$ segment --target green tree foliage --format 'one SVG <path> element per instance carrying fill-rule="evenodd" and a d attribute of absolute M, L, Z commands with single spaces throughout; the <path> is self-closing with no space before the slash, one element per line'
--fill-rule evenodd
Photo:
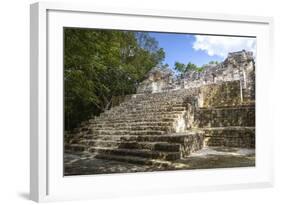
<path fill-rule="evenodd" d="M 107 109 L 111 106 L 112 97 L 134 93 L 136 89 L 137 84 L 142 81 L 146 73 L 154 66 L 161 65 L 165 55 L 164 50 L 158 47 L 157 41 L 144 32 L 136 32 L 108 30 L 64 28 L 64 90 L 65 94 L 64 105 L 65 129 L 69 130 L 73 128 L 82 121 L 99 114 Z"/>
<path fill-rule="evenodd" d="M 187 69 L 186 65 L 177 61 L 176 61 L 174 65 L 174 69 L 180 73 L 181 73 L 181 74 L 186 72 L 186 67 Z"/>
<path fill-rule="evenodd" d="M 209 64 L 216 64 L 216 65 L 220 63 L 217 61 L 210 61 Z"/>
<path fill-rule="evenodd" d="M 190 62 L 186 65 L 186 71 L 189 70 L 196 70 L 200 67 L 198 67 L 194 64 Z"/>
<path fill-rule="evenodd" d="M 174 67 L 175 70 L 179 72 L 180 75 L 182 75 L 186 73 L 187 71 L 192 70 L 199 72 L 201 72 L 205 69 L 203 67 L 199 67 L 194 64 L 190 62 L 189 63 L 185 65 L 185 64 L 179 62 L 175 62 Z"/>

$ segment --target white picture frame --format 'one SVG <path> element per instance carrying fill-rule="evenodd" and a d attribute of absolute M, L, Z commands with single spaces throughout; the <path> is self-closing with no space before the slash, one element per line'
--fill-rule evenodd
<path fill-rule="evenodd" d="M 30 20 L 30 116 L 31 121 L 30 134 L 30 199 L 38 202 L 46 201 L 79 199 L 150 194 L 176 193 L 194 191 L 218 190 L 259 187 L 268 187 L 273 186 L 273 135 L 270 130 L 271 114 L 265 108 L 271 105 L 267 97 L 270 81 L 270 74 L 266 68 L 271 68 L 273 44 L 273 19 L 269 17 L 248 16 L 174 11 L 166 11 L 114 8 L 98 8 L 94 5 L 63 3 L 53 3 L 39 2 L 31 5 Z M 63 123 L 62 112 L 62 71 L 63 67 L 62 60 L 62 30 L 64 26 L 72 27 L 103 28 L 110 28 L 132 30 L 159 31 L 239 35 L 248 35 L 257 37 L 256 110 L 256 166 L 252 168 L 241 168 L 163 172 L 100 175 L 67 177 L 63 177 L 62 169 L 63 137 L 62 127 Z"/>

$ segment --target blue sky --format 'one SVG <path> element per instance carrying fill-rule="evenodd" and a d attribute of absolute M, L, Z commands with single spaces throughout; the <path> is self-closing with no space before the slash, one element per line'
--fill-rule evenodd
<path fill-rule="evenodd" d="M 232 52 L 237 51 L 244 49 L 253 51 L 255 56 L 256 44 L 256 39 L 254 38 L 237 37 L 217 36 L 196 35 L 186 34 L 163 33 L 149 32 L 150 36 L 154 37 L 159 43 L 159 47 L 164 49 L 166 54 L 164 62 L 168 64 L 170 68 L 173 68 L 175 61 L 187 64 L 189 61 L 199 66 L 206 64 L 211 61 L 223 61 L 227 56 L 228 52 Z"/>

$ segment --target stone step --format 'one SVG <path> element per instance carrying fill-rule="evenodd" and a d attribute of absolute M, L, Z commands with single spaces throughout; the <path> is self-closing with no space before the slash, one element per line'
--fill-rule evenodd
<path fill-rule="evenodd" d="M 171 162 L 162 160 L 149 159 L 141 157 L 131 156 L 126 156 L 107 154 L 97 154 L 95 157 L 99 159 L 110 160 L 118 161 L 123 162 L 135 164 L 144 165 L 154 166 L 161 167 L 165 168 L 171 166 Z"/>
<path fill-rule="evenodd" d="M 114 141 L 121 140 L 122 142 L 127 141 L 147 142 L 162 142 L 179 143 L 183 143 L 185 138 L 187 138 L 191 136 L 195 136 L 199 134 L 203 134 L 203 132 L 199 130 L 197 131 L 190 131 L 183 133 L 174 133 L 158 135 L 144 135 L 118 134 L 113 135 L 105 134 L 95 135 L 91 134 L 87 134 L 83 135 L 84 136 L 79 139 L 84 140 L 82 139 L 88 140 L 86 139 L 97 140 L 99 139 L 104 140 L 110 140 Z"/>
<path fill-rule="evenodd" d="M 142 158 L 157 159 L 166 160 L 170 161 L 171 160 L 175 160 L 180 159 L 181 155 L 180 152 L 172 152 L 154 151 L 146 149 L 120 149 L 122 148 L 115 149 L 107 148 L 91 147 L 89 150 L 90 152 L 98 154 L 107 154 L 114 155 L 129 156 L 144 157 Z"/>
<path fill-rule="evenodd" d="M 109 119 L 104 118 L 106 119 L 96 118 L 95 121 L 97 123 L 131 123 L 135 122 L 139 123 L 146 122 L 144 123 L 155 122 L 174 122 L 175 119 L 170 117 L 168 118 L 169 117 L 161 118 L 157 119 L 157 120 L 153 118 L 140 118 L 136 117 L 138 118 L 134 118 L 126 119 L 127 118 L 120 119 L 116 118 L 118 119 L 111 119 L 107 118 Z"/>
<path fill-rule="evenodd" d="M 178 151 L 178 153 L 181 149 L 180 144 L 160 142 L 145 142 L 129 141 L 125 141 L 125 142 L 118 140 L 99 140 L 101 139 L 95 140 L 91 139 L 89 140 L 81 140 L 80 143 L 85 145 L 89 147 L 103 147 L 116 148 L 135 149 L 146 149 L 158 151 L 171 151 L 175 152 Z"/>
<path fill-rule="evenodd" d="M 161 98 L 172 99 L 174 97 L 182 97 L 183 93 L 186 93 L 184 92 L 178 92 L 179 90 L 177 91 L 175 90 L 171 92 L 164 92 L 154 93 L 150 93 L 142 94 L 137 96 L 136 95 L 134 99 L 138 100 L 149 99 L 156 99 Z"/>
<path fill-rule="evenodd" d="M 177 118 L 181 113 L 182 115 L 182 111 L 174 111 L 172 112 L 165 112 L 161 113 L 153 112 L 146 112 L 135 114 L 122 113 L 118 114 L 105 114 L 100 116 L 99 118 L 100 120 L 109 119 L 113 120 L 117 119 L 132 119 L 141 118 L 146 119 L 153 118 L 151 119 L 160 118 Z"/>
<path fill-rule="evenodd" d="M 147 126 L 162 126 L 166 127 L 173 126 L 174 123 L 172 122 L 158 122 L 152 121 L 154 122 L 128 122 L 124 123 L 124 122 L 119 123 L 121 122 L 113 123 L 115 122 L 108 123 L 104 122 L 106 123 L 100 122 L 102 123 L 91 123 L 88 128 L 102 127 L 106 128 L 106 127 L 110 128 L 115 127 L 113 128 L 126 127 L 130 127 Z"/>
<path fill-rule="evenodd" d="M 84 136 L 79 139 L 82 140 L 99 140 L 97 139 L 104 140 L 110 140 L 115 141 L 119 140 L 123 137 L 126 136 L 124 137 L 128 137 L 132 136 L 128 134 L 126 135 L 103 135 L 105 134 L 101 135 L 103 134 L 97 135 L 89 134 L 85 134 Z"/>
<path fill-rule="evenodd" d="M 66 150 L 81 151 L 88 151 L 93 152 L 96 154 L 119 155 L 125 155 L 141 157 L 152 159 L 169 160 L 175 160 L 183 156 L 188 156 L 189 154 L 202 148 L 204 139 L 201 131 L 195 130 L 197 131 L 191 131 L 184 133 L 176 133 L 172 134 L 135 136 L 130 134 L 126 135 L 103 135 L 97 136 L 89 135 L 78 141 L 73 144 L 64 146 Z"/>
<path fill-rule="evenodd" d="M 157 101 L 150 100 L 142 101 L 130 101 L 125 104 L 123 104 L 117 107 L 115 107 L 116 109 L 119 108 L 128 108 L 143 107 L 152 108 L 157 106 L 157 108 L 161 107 L 174 106 L 176 107 L 177 105 L 179 106 L 183 106 L 185 104 L 185 100 L 169 100 L 161 99 Z"/>
<path fill-rule="evenodd" d="M 118 140 L 130 142 L 128 141 L 133 141 L 142 142 L 140 141 L 147 142 L 175 142 L 175 143 L 179 142 L 183 142 L 184 137 L 186 137 L 186 135 L 173 136 L 176 134 L 162 135 L 132 135 L 128 134 L 124 135 L 120 134 L 121 135 L 104 135 L 106 134 L 100 135 L 87 134 L 83 135 L 79 140 L 80 143 L 80 140 L 107 140 L 118 141 Z"/>
<path fill-rule="evenodd" d="M 120 140 L 125 141 L 134 141 L 147 143 L 150 142 L 164 142 L 167 144 L 180 144 L 181 146 L 181 151 L 182 156 L 187 156 L 191 153 L 200 149 L 203 148 L 204 144 L 204 132 L 199 130 L 195 130 L 197 131 L 191 131 L 184 133 L 177 133 L 169 134 L 158 136 L 143 136 L 131 137 L 133 136 L 125 137 L 121 137 Z"/>
<path fill-rule="evenodd" d="M 165 131 L 155 130 L 96 130 L 90 129 L 88 133 L 94 135 L 159 135 L 167 133 Z"/>
<path fill-rule="evenodd" d="M 145 122 L 173 122 L 181 116 L 179 113 L 178 115 L 168 116 L 163 116 L 163 117 L 151 115 L 150 117 L 145 118 L 140 116 L 130 117 L 125 117 L 127 116 L 121 117 L 117 117 L 119 116 L 113 117 L 107 117 L 96 119 L 96 122 L 99 123 L 127 123 L 140 122 L 138 123 Z"/>
<path fill-rule="evenodd" d="M 82 139 L 84 140 L 80 140 L 80 143 L 85 145 L 89 147 L 102 147 L 106 148 L 107 147 L 118 148 L 122 142 L 120 140 L 108 139 Z"/>
<path fill-rule="evenodd" d="M 115 108 L 122 107 L 120 108 L 129 107 L 141 107 L 145 106 L 151 108 L 156 107 L 156 105 L 165 107 L 168 106 L 182 106 L 186 104 L 185 100 L 170 100 L 160 99 L 159 101 L 155 101 L 149 100 L 144 101 L 132 100 L 125 103 L 119 105 L 119 106 L 113 108 Z M 158 106 L 157 108 L 159 108 Z M 151 103 L 152 102 L 154 103 Z"/>
<path fill-rule="evenodd" d="M 151 103 L 162 105 L 172 104 L 176 104 L 185 103 L 185 97 L 173 97 L 169 98 L 161 97 L 157 99 L 150 98 L 134 100 L 128 102 L 127 105 L 132 105 L 133 103 L 136 104 L 147 105 Z"/>
<path fill-rule="evenodd" d="M 173 99 L 173 97 L 181 97 L 183 96 L 183 92 L 179 93 L 181 92 L 159 92 L 157 93 L 148 93 L 144 95 L 140 95 L 135 98 L 137 100 L 154 99 L 156 100 L 160 98 L 171 99 Z"/>
<path fill-rule="evenodd" d="M 184 108 L 186 107 L 186 103 L 184 102 L 175 102 L 165 101 L 161 101 L 161 103 L 153 103 L 147 104 L 135 103 L 125 107 L 129 107 L 137 109 L 142 109 L 144 107 L 147 109 L 161 109 L 159 110 L 163 109 L 164 110 L 168 108 L 173 108 L 177 109 Z"/>
<path fill-rule="evenodd" d="M 181 105 L 182 106 L 172 106 L 160 107 L 159 109 L 159 106 L 151 107 L 146 107 L 142 106 L 136 107 L 137 106 L 130 108 L 126 107 L 122 109 L 121 108 L 119 109 L 114 110 L 114 109 L 106 111 L 100 115 L 111 114 L 118 114 L 122 113 L 131 114 L 136 114 L 146 112 L 146 113 L 153 112 L 161 113 L 177 111 L 185 111 L 186 109 L 186 107 Z"/>
<path fill-rule="evenodd" d="M 109 122 L 111 123 L 106 123 L 92 124 L 87 127 L 88 128 L 83 131 L 86 133 L 90 130 L 137 130 L 152 130 L 169 131 L 173 131 L 174 129 L 174 123 L 172 122 L 165 122 L 161 123 L 161 122 L 154 123 L 150 122 L 138 123 L 130 122 L 132 123 L 119 123 Z"/>
<path fill-rule="evenodd" d="M 174 99 L 175 97 L 182 98 L 186 97 L 191 96 L 199 91 L 198 87 L 193 89 L 189 89 L 173 90 L 167 92 L 153 93 L 148 93 L 136 96 L 133 96 L 135 97 L 130 99 L 134 100 L 132 99 L 137 100 L 154 99 L 156 100 L 160 98 L 170 99 Z"/>
<path fill-rule="evenodd" d="M 149 126 L 147 125 L 143 126 L 139 126 L 123 125 L 122 127 L 118 126 L 120 127 L 108 126 L 93 127 L 89 128 L 93 131 L 106 130 L 110 131 L 119 130 L 125 130 L 136 131 L 143 130 L 143 131 L 147 130 L 162 131 L 169 132 L 176 131 L 174 130 L 176 129 L 171 126 Z"/>
<path fill-rule="evenodd" d="M 121 110 L 117 111 L 107 112 L 101 114 L 100 117 L 115 116 L 136 116 L 159 115 L 175 114 L 179 114 L 187 110 L 185 109 L 187 108 L 173 109 L 170 108 L 165 110 L 159 111 L 155 110 L 151 109 L 151 110 L 146 109 L 138 110 Z"/>
<path fill-rule="evenodd" d="M 120 140 L 125 141 L 129 141 L 146 142 L 160 142 L 177 143 L 184 143 L 185 138 L 189 138 L 187 137 L 191 135 L 196 135 L 190 132 L 188 133 L 176 133 L 157 135 L 152 135 L 134 136 L 126 136 L 120 137 Z"/>

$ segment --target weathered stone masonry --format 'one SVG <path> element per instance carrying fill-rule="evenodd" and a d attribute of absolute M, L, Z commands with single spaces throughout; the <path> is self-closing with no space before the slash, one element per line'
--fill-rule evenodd
<path fill-rule="evenodd" d="M 82 123 L 80 127 L 73 133 L 65 136 L 65 147 L 67 152 L 73 150 L 91 152 L 97 158 L 107 159 L 142 164 L 168 166 L 173 161 L 187 156 L 191 153 L 207 146 L 246 147 L 255 148 L 255 97 L 254 74 L 255 70 L 253 57 L 250 52 L 243 51 L 229 54 L 228 58 L 223 63 L 216 65 L 208 65 L 202 73 L 190 71 L 181 79 L 175 79 L 167 70 L 153 69 L 148 73 L 147 79 L 139 86 L 137 94 L 129 96 L 120 104 L 103 113 L 98 117 Z"/>

